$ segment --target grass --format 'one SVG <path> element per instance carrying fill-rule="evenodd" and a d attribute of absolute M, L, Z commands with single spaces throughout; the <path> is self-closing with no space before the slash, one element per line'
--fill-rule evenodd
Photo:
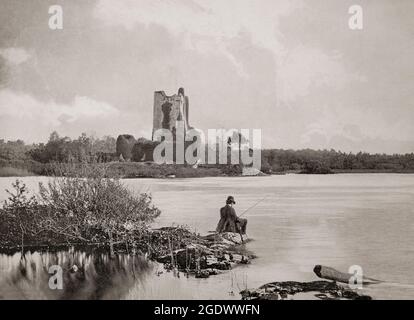
<path fill-rule="evenodd" d="M 237 166 L 227 165 L 201 165 L 196 168 L 189 166 L 177 164 L 157 164 L 153 162 L 110 162 L 108 163 L 95 163 L 90 165 L 98 168 L 104 166 L 107 168 L 107 177 L 128 178 L 164 178 L 173 176 L 177 178 L 215 177 L 222 176 L 241 176 L 241 170 Z M 0 163 L 0 177 L 20 177 L 38 175 L 55 176 L 59 176 L 62 170 L 65 170 L 69 166 L 77 167 L 81 172 L 84 164 L 80 163 L 74 164 L 57 163 L 43 164 L 32 161 L 30 162 L 20 162 Z"/>
<path fill-rule="evenodd" d="M 414 173 L 414 169 L 410 168 L 406 169 L 334 169 L 333 171 L 336 173 L 394 173 L 407 174 Z"/>
<path fill-rule="evenodd" d="M 219 168 L 215 167 L 207 167 L 199 166 L 197 169 L 190 166 L 179 165 L 175 164 L 158 164 L 150 162 L 111 162 L 108 167 L 108 174 L 111 176 L 119 176 L 123 178 L 163 178 L 171 176 L 175 176 L 177 178 L 202 177 L 210 177 L 226 175 L 226 172 Z"/>
<path fill-rule="evenodd" d="M 26 169 L 10 167 L 0 167 L 0 177 L 20 177 L 31 176 L 36 175 Z"/>

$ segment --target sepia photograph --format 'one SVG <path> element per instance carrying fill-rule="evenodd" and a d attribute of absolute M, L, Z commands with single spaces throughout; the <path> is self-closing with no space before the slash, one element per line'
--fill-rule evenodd
<path fill-rule="evenodd" d="M 287 300 L 414 300 L 414 0 L 0 0 L 0 300 L 106 300 L 153 301 L 151 308 L 142 302 L 142 308 L 160 319 L 221 315 L 260 316 Z M 201 301 L 192 307 L 184 301 Z"/>

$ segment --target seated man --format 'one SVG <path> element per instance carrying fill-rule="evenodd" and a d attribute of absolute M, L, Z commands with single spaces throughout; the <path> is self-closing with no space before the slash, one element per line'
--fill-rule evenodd
<path fill-rule="evenodd" d="M 232 205 L 236 204 L 233 196 L 229 196 L 226 201 L 226 205 L 220 209 L 220 220 L 217 226 L 216 230 L 218 233 L 227 232 L 232 232 L 241 234 L 246 234 L 247 219 L 238 218 L 234 209 Z"/>

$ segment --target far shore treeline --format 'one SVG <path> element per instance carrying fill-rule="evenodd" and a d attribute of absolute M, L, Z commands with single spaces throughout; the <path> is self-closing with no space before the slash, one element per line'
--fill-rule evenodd
<path fill-rule="evenodd" d="M 0 176 L 52 175 L 51 169 L 58 163 L 80 163 L 91 162 L 111 164 L 114 174 L 126 177 L 164 177 L 170 175 L 174 175 L 178 177 L 186 177 L 232 175 L 238 175 L 242 171 L 232 168 L 224 170 L 218 166 L 210 165 L 201 165 L 197 168 L 183 165 L 171 165 L 159 166 L 155 164 L 138 162 L 127 162 L 121 163 L 116 147 L 116 138 L 109 136 L 99 138 L 82 133 L 76 140 L 68 137 L 62 137 L 56 132 L 52 132 L 47 143 L 27 144 L 23 140 L 9 141 L 0 140 Z M 299 150 L 265 149 L 262 153 L 262 161 L 261 170 L 265 173 L 284 173 L 288 172 L 305 173 L 363 172 L 386 172 L 407 173 L 414 172 L 414 153 L 406 154 L 370 154 L 365 152 L 349 153 L 333 150 L 317 150 L 307 149 Z"/>

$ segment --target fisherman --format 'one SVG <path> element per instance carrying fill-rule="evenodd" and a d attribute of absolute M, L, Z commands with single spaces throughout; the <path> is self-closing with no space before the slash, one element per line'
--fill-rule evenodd
<path fill-rule="evenodd" d="M 228 196 L 226 201 L 226 205 L 220 209 L 220 220 L 217 226 L 216 230 L 218 233 L 229 232 L 239 233 L 242 238 L 242 234 L 246 234 L 247 219 L 243 219 L 238 217 L 233 207 L 236 203 L 233 196 Z"/>

